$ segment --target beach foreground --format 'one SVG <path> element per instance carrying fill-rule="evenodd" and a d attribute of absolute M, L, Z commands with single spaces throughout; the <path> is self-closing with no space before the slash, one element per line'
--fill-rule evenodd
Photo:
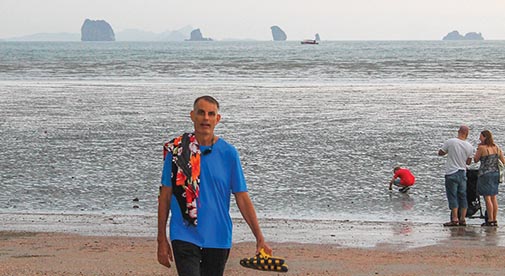
<path fill-rule="evenodd" d="M 289 266 L 289 272 L 285 275 L 502 275 L 505 267 L 505 247 L 493 244 L 474 236 L 467 236 L 468 230 L 461 228 L 450 229 L 452 238 L 428 246 L 409 248 L 400 246 L 378 245 L 372 248 L 350 248 L 335 244 L 271 243 L 275 255 L 285 257 Z M 156 241 L 154 237 L 81 236 L 76 234 L 10 231 L 0 231 L 0 275 L 176 275 L 175 267 L 168 269 L 158 264 L 156 258 Z M 254 254 L 254 242 L 234 243 L 226 269 L 225 275 L 278 275 L 282 273 L 258 271 L 244 268 L 239 265 L 239 260 Z"/>

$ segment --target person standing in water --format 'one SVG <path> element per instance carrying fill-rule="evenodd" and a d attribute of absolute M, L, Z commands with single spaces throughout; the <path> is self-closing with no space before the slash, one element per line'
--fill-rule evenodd
<path fill-rule="evenodd" d="M 497 222 L 498 204 L 497 198 L 499 182 L 499 177 L 498 160 L 505 164 L 504 156 L 502 151 L 494 142 L 492 133 L 488 130 L 484 130 L 480 134 L 479 138 L 480 142 L 474 157 L 474 162 L 480 162 L 480 166 L 478 172 L 477 187 L 479 194 L 484 196 L 488 218 L 481 226 L 498 226 Z"/>
<path fill-rule="evenodd" d="M 472 145 L 466 141 L 469 133 L 469 128 L 463 124 L 458 130 L 458 134 L 456 138 L 452 138 L 446 141 L 438 152 L 438 156 L 447 156 L 447 159 L 445 169 L 445 183 L 446 195 L 448 200 L 448 204 L 451 211 L 451 221 L 443 224 L 445 227 L 458 226 L 466 226 L 466 213 L 468 206 L 466 191 L 467 189 L 467 185 L 466 166 L 471 164 L 473 149 Z"/>

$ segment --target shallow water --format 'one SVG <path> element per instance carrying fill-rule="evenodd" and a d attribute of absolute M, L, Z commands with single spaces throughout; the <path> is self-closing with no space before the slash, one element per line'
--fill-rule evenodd
<path fill-rule="evenodd" d="M 161 169 L 161 143 L 192 128 L 188 115 L 194 98 L 203 94 L 212 94 L 221 102 L 223 119 L 217 129 L 217 134 L 235 145 L 239 150 L 253 201 L 261 218 L 341 219 L 384 221 L 445 221 L 448 216 L 443 181 L 444 159 L 435 154 L 445 140 L 454 137 L 461 123 L 471 126 L 470 142 L 476 147 L 479 130 L 491 129 L 502 146 L 505 140 L 504 118 L 505 86 L 503 79 L 503 50 L 505 44 L 497 42 L 480 45 L 427 42 L 417 46 L 407 42 L 365 42 L 321 47 L 318 53 L 292 44 L 276 44 L 272 51 L 283 54 L 280 58 L 270 53 L 267 42 L 255 48 L 255 44 L 196 44 L 189 53 L 184 44 L 170 45 L 178 55 L 161 48 L 164 44 L 133 44 L 130 49 L 123 49 L 124 44 L 21 44 L 0 43 L 0 48 L 16 53 L 7 59 L 2 55 L 0 70 L 0 180 L 3 191 L 0 195 L 1 212 L 95 213 L 140 215 L 156 213 L 157 191 Z M 415 186 L 407 195 L 387 191 L 387 184 L 397 163 L 411 168 L 418 180 Z M 156 66 L 165 63 L 152 57 L 198 65 L 184 69 L 158 70 Z M 310 60 L 304 55 L 317 56 L 328 63 L 316 63 L 311 74 Z M 91 57 L 103 61 L 103 67 L 90 64 Z M 113 68 L 113 62 L 124 62 L 125 69 Z M 149 65 L 135 65 L 144 58 Z M 467 54 L 461 62 L 458 52 Z M 482 66 L 482 52 L 488 62 Z M 334 52 L 347 54 L 336 57 Z M 89 47 L 98 53 L 91 55 Z M 204 55 L 202 63 L 197 53 Z M 234 206 L 233 216 L 239 216 Z M 228 51 L 230 57 L 222 59 Z"/>
<path fill-rule="evenodd" d="M 497 103 L 505 102 L 504 86 L 461 85 L 387 85 L 366 86 L 352 85 L 300 87 L 256 85 L 252 94 L 250 86 L 236 87 L 233 92 L 223 92 L 209 83 L 206 88 L 221 101 L 223 118 L 217 129 L 218 135 L 234 144 L 240 152 L 250 191 L 260 217 L 332 219 L 359 218 L 382 220 L 400 220 L 407 217 L 422 220 L 442 219 L 447 212 L 443 183 L 443 158 L 435 155 L 443 140 L 453 137 L 462 121 L 477 130 L 489 128 L 495 132 L 497 142 L 503 145 L 503 122 L 505 118 L 500 105 L 489 106 L 487 98 L 481 96 L 482 90 Z M 161 146 L 163 141 L 191 128 L 188 112 L 193 99 L 204 91 L 184 92 L 193 89 L 192 84 L 92 85 L 88 83 L 53 83 L 16 85 L 3 84 L 1 105 L 2 125 L 2 182 L 1 209 L 10 211 L 155 212 L 157 189 L 161 168 Z M 416 186 L 407 195 L 387 191 L 387 184 L 395 164 L 403 164 L 413 171 L 417 178 Z M 470 141 L 475 145 L 477 134 L 475 130 L 470 135 Z M 140 205 L 138 210 L 131 210 L 134 204 Z M 136 197 L 141 201 L 137 204 L 131 200 Z M 171 104 L 171 99 L 177 99 L 178 104 Z"/>

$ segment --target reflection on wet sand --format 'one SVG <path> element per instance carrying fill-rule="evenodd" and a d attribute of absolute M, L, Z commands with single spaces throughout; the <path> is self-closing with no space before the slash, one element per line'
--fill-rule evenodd
<path fill-rule="evenodd" d="M 446 242 L 463 241 L 467 241 L 473 243 L 477 246 L 483 246 L 481 245 L 492 246 L 505 246 L 505 244 L 501 241 L 501 237 L 504 232 L 500 232 L 498 227 L 481 227 L 479 223 L 475 225 L 470 225 L 466 227 L 453 227 L 448 229 L 450 234 Z"/>
<path fill-rule="evenodd" d="M 294 242 L 298 243 L 331 244 L 349 248 L 371 248 L 378 247 L 404 250 L 440 244 L 452 245 L 456 242 L 478 246 L 486 245 L 493 246 L 505 246 L 504 240 L 505 228 L 480 227 L 481 220 L 468 219 L 466 227 L 455 227 L 451 228 L 443 227 L 441 220 L 428 223 L 418 222 L 408 219 L 394 222 L 376 221 L 342 220 L 321 220 L 269 219 L 259 218 L 265 236 L 272 242 L 285 243 Z M 86 215 L 54 214 L 0 214 L 0 219 L 3 223 L 0 227 L 0 231 L 62 232 L 67 233 L 79 233 L 83 235 L 128 236 L 149 237 L 156 232 L 155 215 L 141 217 L 117 215 L 113 216 L 97 214 L 93 216 Z M 234 219 L 234 231 L 233 242 L 254 242 L 254 238 L 251 234 L 247 225 L 242 219 Z"/>
<path fill-rule="evenodd" d="M 393 233 L 396 235 L 407 235 L 412 233 L 413 229 L 413 223 L 409 222 L 403 222 L 395 225 L 393 225 L 392 230 L 393 228 Z"/>
<path fill-rule="evenodd" d="M 415 201 L 413 196 L 412 196 L 408 193 L 402 193 L 398 192 L 398 193 L 394 192 L 390 192 L 389 195 L 389 199 L 392 204 L 393 208 L 397 210 L 403 210 L 407 211 L 412 209 L 414 207 Z"/>

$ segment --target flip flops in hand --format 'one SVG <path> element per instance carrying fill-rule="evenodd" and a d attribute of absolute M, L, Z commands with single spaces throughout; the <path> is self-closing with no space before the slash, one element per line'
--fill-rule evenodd
<path fill-rule="evenodd" d="M 288 272 L 288 267 L 285 260 L 282 258 L 272 256 L 268 254 L 262 249 L 261 249 L 259 254 L 251 258 L 244 258 L 240 260 L 240 264 L 245 267 L 260 270 L 266 271 L 283 272 Z"/>

